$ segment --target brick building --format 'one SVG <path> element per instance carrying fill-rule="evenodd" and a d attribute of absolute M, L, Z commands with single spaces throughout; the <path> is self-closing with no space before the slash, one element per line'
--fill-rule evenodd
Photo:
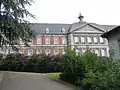
<path fill-rule="evenodd" d="M 79 20 L 80 18 L 80 22 L 78 22 L 71 24 L 56 24 L 48 23 L 33 23 L 31 26 L 38 34 L 35 39 L 31 40 L 31 42 L 27 43 L 31 46 L 29 47 L 25 47 L 24 43 L 20 40 L 17 42 L 21 44 L 20 46 L 21 46 L 19 53 L 21 53 L 25 55 L 39 54 L 42 53 L 54 55 L 56 55 L 60 53 L 63 54 L 65 53 L 64 48 L 68 46 L 71 46 L 72 50 L 74 48 L 76 51 L 76 53 L 83 53 L 88 47 L 91 51 L 91 52 L 95 53 L 99 56 L 109 56 L 109 48 L 107 39 L 101 37 L 102 34 L 106 32 L 111 30 L 117 26 L 113 25 L 100 25 L 93 23 L 89 23 L 82 21 L 83 16 L 82 18 L 80 15 Z M 2 50 L 1 49 L 0 53 L 8 54 L 8 51 Z M 11 50 L 10 53 L 15 53 L 15 52 Z"/>

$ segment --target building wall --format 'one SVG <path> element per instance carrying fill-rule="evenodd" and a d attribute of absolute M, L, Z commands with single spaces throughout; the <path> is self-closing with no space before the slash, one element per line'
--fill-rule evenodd
<path fill-rule="evenodd" d="M 103 51 L 105 55 L 104 56 L 110 57 L 109 56 L 109 51 L 108 40 L 104 38 L 100 37 L 102 36 L 100 35 L 104 33 L 104 31 L 102 31 L 96 28 L 94 28 L 88 25 L 84 26 L 83 28 L 79 28 L 75 30 L 69 34 L 69 39 L 67 40 L 71 40 L 70 41 L 69 45 L 77 51 L 75 52 L 83 53 L 86 49 L 90 49 L 91 51 L 91 52 L 95 53 L 96 50 L 98 52 L 98 56 L 103 56 L 103 55 Z M 84 37 L 85 42 L 83 43 L 82 44 L 81 37 Z M 97 39 L 97 43 L 94 43 L 94 37 L 98 38 Z M 88 37 L 90 37 L 91 41 L 91 43 L 88 43 Z M 103 39 L 103 43 L 100 42 L 101 38 Z M 76 38 L 78 38 L 78 42 L 76 42 Z"/>
<path fill-rule="evenodd" d="M 45 36 L 41 35 L 37 35 L 36 38 L 35 38 L 29 43 L 27 43 L 31 46 L 29 47 L 25 47 L 24 43 L 21 43 L 20 42 L 18 39 L 18 43 L 21 44 L 21 50 L 24 50 L 24 55 L 28 55 L 30 49 L 31 50 L 32 50 L 34 54 L 37 54 L 37 50 L 41 50 L 42 53 L 46 54 L 46 50 L 50 50 L 50 54 L 53 55 L 55 54 L 55 51 L 53 50 L 58 50 L 58 53 L 62 53 L 62 52 L 67 46 L 67 35 L 43 35 Z M 47 37 L 51 38 L 50 39 L 50 43 L 48 44 L 45 43 L 46 36 Z M 54 38 L 57 37 L 58 38 L 58 42 L 56 45 L 54 42 Z M 40 38 L 41 38 L 41 43 L 37 43 L 37 39 Z M 62 42 L 62 38 L 66 38 L 64 39 L 66 40 L 64 44 Z"/>
<path fill-rule="evenodd" d="M 120 44 L 118 40 L 120 39 L 120 34 L 116 35 L 112 36 L 114 37 L 110 37 L 108 38 L 110 50 L 111 49 L 115 50 L 114 51 L 114 58 L 116 59 L 120 59 L 120 45 L 119 47 Z"/>

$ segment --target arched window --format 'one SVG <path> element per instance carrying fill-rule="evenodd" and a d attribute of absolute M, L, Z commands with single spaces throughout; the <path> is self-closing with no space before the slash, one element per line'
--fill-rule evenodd
<path fill-rule="evenodd" d="M 50 54 L 50 50 L 48 48 L 45 53 L 47 54 L 45 55 L 49 55 Z"/>
<path fill-rule="evenodd" d="M 64 33 L 65 33 L 65 28 L 62 28 L 61 32 Z"/>
<path fill-rule="evenodd" d="M 46 33 L 49 33 L 49 28 L 46 28 Z"/>
<path fill-rule="evenodd" d="M 59 51 L 58 50 L 54 50 L 54 55 L 60 54 L 59 53 Z"/>

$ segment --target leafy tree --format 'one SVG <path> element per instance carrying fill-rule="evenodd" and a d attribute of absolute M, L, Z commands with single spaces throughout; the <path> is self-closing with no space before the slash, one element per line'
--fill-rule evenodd
<path fill-rule="evenodd" d="M 1 49 L 4 45 L 4 47 L 13 47 L 11 48 L 16 49 L 16 45 L 15 47 L 16 43 L 17 45 L 16 40 L 17 40 L 21 38 L 23 42 L 27 42 L 28 41 L 35 36 L 35 32 L 30 28 L 30 23 L 24 19 L 25 17 L 29 16 L 35 18 L 28 10 L 27 12 L 26 6 L 31 6 L 31 3 L 34 1 L 30 0 L 0 0 L 0 45 Z"/>

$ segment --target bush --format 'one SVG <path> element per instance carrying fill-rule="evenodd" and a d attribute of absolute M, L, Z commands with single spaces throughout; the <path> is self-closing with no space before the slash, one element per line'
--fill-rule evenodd
<path fill-rule="evenodd" d="M 8 55 L 4 58 L 0 57 L 0 69 L 3 70 L 13 71 L 32 72 L 38 72 L 42 73 L 51 72 L 60 72 L 62 69 L 62 64 L 61 59 L 62 61 L 61 57 L 62 57 L 61 55 L 53 56 L 48 55 L 48 56 L 44 54 L 36 55 L 29 56 L 25 56 L 20 54 L 10 54 Z"/>
<path fill-rule="evenodd" d="M 110 58 L 100 57 L 102 58 L 96 57 L 98 56 L 94 54 L 89 52 L 88 50 L 83 54 L 79 54 L 77 55 L 76 56 L 75 51 L 68 50 L 66 56 L 64 58 L 63 72 L 60 77 L 61 77 L 61 79 L 77 85 L 81 86 L 86 90 L 119 90 L 120 86 L 120 64 L 117 60 L 116 62 Z"/>

